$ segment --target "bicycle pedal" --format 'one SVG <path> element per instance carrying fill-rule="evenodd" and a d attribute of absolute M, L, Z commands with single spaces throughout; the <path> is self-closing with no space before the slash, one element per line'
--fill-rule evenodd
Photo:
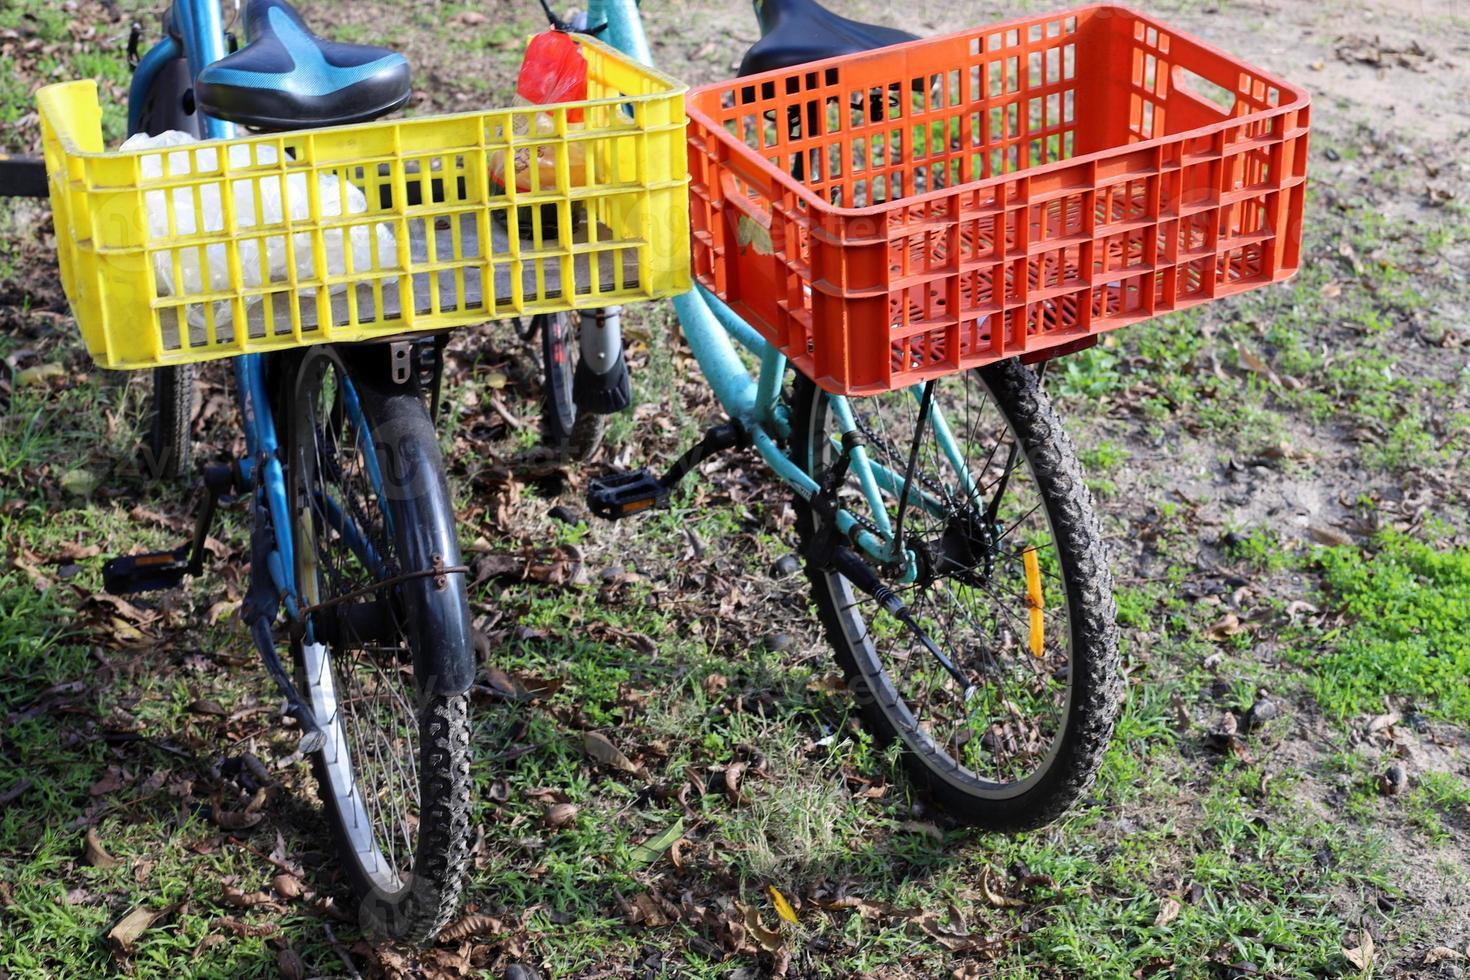
<path fill-rule="evenodd" d="M 103 567 L 104 591 L 114 595 L 124 595 L 179 587 L 189 568 L 190 546 L 186 544 L 174 550 L 121 556 L 110 559 Z"/>
<path fill-rule="evenodd" d="M 595 477 L 590 481 L 587 496 L 589 509 L 595 515 L 605 519 L 616 520 L 658 507 L 667 506 L 670 494 L 665 484 L 644 467 L 636 470 Z"/>

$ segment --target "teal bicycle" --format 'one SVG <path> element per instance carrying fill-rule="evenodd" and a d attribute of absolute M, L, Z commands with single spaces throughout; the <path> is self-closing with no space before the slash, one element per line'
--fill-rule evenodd
<path fill-rule="evenodd" d="M 597 515 L 616 519 L 667 504 L 673 487 L 712 453 L 749 445 L 793 493 L 811 601 L 861 714 L 879 739 L 898 746 L 910 774 L 952 818 L 990 829 L 1010 832 L 1043 825 L 1067 810 L 1091 785 L 1111 735 L 1121 695 L 1112 582 L 1093 505 L 1075 452 L 1041 384 L 1044 362 L 1034 369 L 1015 358 L 863 397 L 830 394 L 703 286 L 673 301 L 684 338 L 727 417 L 665 472 L 614 473 L 593 481 L 588 501 Z M 915 39 L 912 34 L 841 18 L 811 0 L 757 0 L 762 37 L 743 58 L 741 75 L 769 72 Z M 592 0 L 585 22 L 568 26 L 596 33 L 645 63 L 650 56 L 636 0 Z M 908 95 L 896 87 L 852 94 L 847 105 L 829 95 L 823 120 L 809 102 L 808 132 L 832 131 L 849 110 L 857 120 L 899 118 Z M 803 112 L 794 107 L 747 118 L 746 141 L 754 146 L 775 147 L 778 126 L 789 126 L 793 143 L 802 137 Z M 731 192 L 724 207 L 739 209 L 739 248 L 761 248 L 772 227 L 770 212 Z M 826 165 L 812 149 L 781 158 L 797 181 Z M 766 80 L 761 87 L 727 84 L 724 99 L 754 101 L 776 85 Z M 823 83 L 823 72 L 788 73 L 785 92 Z M 916 81 L 911 97 L 921 104 L 926 92 Z"/>

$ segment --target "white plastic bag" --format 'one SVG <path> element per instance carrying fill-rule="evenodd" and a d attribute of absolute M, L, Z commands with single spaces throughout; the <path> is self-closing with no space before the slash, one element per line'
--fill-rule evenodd
<path fill-rule="evenodd" d="M 197 204 L 193 186 L 145 192 L 150 238 L 157 241 L 178 235 L 223 231 L 224 223 L 219 181 L 200 186 Z M 190 295 L 231 289 L 224 245 L 205 245 L 202 268 L 199 247 L 156 253 L 153 261 L 159 295 Z M 281 175 L 244 170 L 251 165 L 250 147 L 243 145 L 230 146 L 231 183 L 237 229 L 282 223 Z M 358 225 L 346 231 L 331 228 L 324 236 L 327 274 L 340 275 L 349 270 L 345 254 L 350 238 L 351 272 L 398 268 L 395 233 L 389 223 Z M 243 288 L 250 289 L 270 283 L 289 283 L 286 235 L 280 234 L 238 241 Z M 323 217 L 343 215 L 367 212 L 367 202 L 361 190 L 329 173 L 316 177 Z M 143 157 L 142 170 L 145 179 L 174 176 L 192 173 L 191 152 L 180 151 Z M 285 204 L 292 222 L 309 219 L 308 175 L 298 172 L 285 175 Z M 192 136 L 175 130 L 152 136 L 137 133 L 122 144 L 123 151 L 181 146 L 197 142 Z M 314 242 L 311 233 L 293 234 L 297 280 L 308 280 L 315 276 Z M 200 171 L 209 172 L 218 167 L 213 146 L 197 150 Z M 229 324 L 233 312 L 230 302 L 214 302 L 216 328 Z M 263 144 L 256 149 L 256 166 L 276 164 L 276 150 Z M 203 304 L 189 304 L 188 321 L 192 327 L 205 327 Z M 172 194 L 175 227 L 170 231 L 166 195 Z M 255 188 L 258 184 L 262 214 L 256 218 Z M 179 282 L 175 281 L 174 254 L 178 257 Z M 332 287 L 333 293 L 346 288 L 339 284 Z M 259 294 L 247 302 L 259 303 Z M 259 250 L 264 243 L 264 264 Z M 202 211 L 202 228 L 196 211 Z"/>

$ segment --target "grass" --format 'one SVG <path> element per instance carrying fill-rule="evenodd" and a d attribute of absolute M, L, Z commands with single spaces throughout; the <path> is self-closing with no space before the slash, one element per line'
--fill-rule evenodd
<path fill-rule="evenodd" d="M 1393 703 L 1404 704 L 1409 711 L 1461 724 L 1470 719 L 1470 695 L 1464 680 L 1470 672 L 1470 549 L 1443 547 L 1391 531 L 1381 534 L 1370 554 L 1351 547 L 1318 549 L 1314 558 L 1322 567 L 1325 598 L 1344 613 L 1351 624 L 1327 637 L 1326 650 L 1314 649 L 1317 641 L 1298 645 L 1292 658 L 1312 670 L 1311 688 L 1325 711 L 1339 719 L 1387 711 Z"/>
<path fill-rule="evenodd" d="M 522 485 L 505 527 L 486 506 L 486 479 L 500 458 L 535 442 L 535 351 L 503 338 L 467 353 L 445 434 L 466 544 L 500 553 L 574 545 L 585 556 L 586 586 L 490 581 L 475 590 L 476 626 L 492 638 L 494 665 L 544 692 L 528 703 L 479 703 L 474 717 L 477 849 L 466 909 L 502 919 L 506 934 L 467 942 L 470 973 L 524 958 L 554 976 L 642 970 L 694 978 L 763 975 L 775 962 L 746 932 L 746 908 L 776 928 L 770 885 L 794 902 L 800 924 L 781 927 L 793 977 L 941 977 L 969 967 L 997 977 L 1222 977 L 1237 963 L 1279 978 L 1353 975 L 1340 950 L 1366 922 L 1379 940 L 1383 964 L 1415 966 L 1424 946 L 1464 937 L 1465 921 L 1425 896 L 1462 888 L 1469 793 L 1460 730 L 1470 712 L 1462 678 L 1470 668 L 1470 522 L 1450 489 L 1422 504 L 1436 520 L 1406 519 L 1405 490 L 1455 483 L 1467 452 L 1469 376 L 1440 348 L 1456 293 L 1449 263 L 1467 238 L 1464 212 L 1446 207 L 1435 220 L 1395 217 L 1371 195 L 1410 192 L 1374 184 L 1309 194 L 1308 266 L 1293 283 L 1130 328 L 1050 367 L 1047 384 L 1070 420 L 1114 550 L 1129 695 L 1092 794 L 1054 827 L 1008 838 L 947 825 L 851 716 L 797 576 L 772 573 L 795 540 L 784 492 L 742 458 L 680 492 L 673 508 L 637 525 L 562 524 L 545 513 L 558 500 Z M 360 969 L 433 975 L 458 947 L 415 955 L 374 943 L 323 905 L 348 901 L 292 737 L 271 722 L 275 696 L 223 602 L 239 598 L 246 535 L 237 513 L 217 533 L 234 555 L 184 591 L 118 607 L 99 601 L 101 555 L 176 544 L 191 506 L 179 491 L 149 486 L 133 464 L 142 386 L 93 372 L 69 331 L 31 303 L 48 271 L 28 219 L 4 205 L 0 285 L 9 297 L 0 357 L 17 368 L 60 364 L 60 378 L 0 390 L 0 794 L 30 783 L 0 814 L 0 976 L 272 976 L 286 948 L 314 975 L 341 973 L 334 935 Z M 607 458 L 669 459 L 713 417 L 665 307 L 626 314 L 638 404 L 610 425 Z M 125 83 L 120 57 L 71 49 L 65 11 L 29 1 L 0 11 L 0 29 L 25 27 L 56 49 L 38 68 Z M 1308 543 L 1296 512 L 1257 508 L 1250 493 L 1275 483 L 1306 486 L 1377 531 L 1335 548 Z M 237 807 L 244 790 L 220 765 L 249 752 L 280 768 L 261 824 L 229 835 L 208 819 L 211 802 Z M 460 28 L 458 3 L 423 16 L 414 41 L 458 59 L 485 56 L 510 36 Z M 1242 735 L 1243 754 L 1219 751 L 1213 734 L 1227 714 L 1240 721 L 1265 689 L 1282 714 Z M 134 907 L 169 910 L 125 958 L 108 949 L 107 929 Z M 605 734 L 644 771 L 614 774 L 589 762 L 581 744 L 587 730 Z M 492 395 L 533 425 L 493 445 L 483 433 Z M 29 112 L 27 81 L 0 71 L 0 127 Z M 1424 755 L 1398 798 L 1377 788 L 1385 764 L 1415 747 Z M 272 852 L 299 866 L 311 895 L 290 899 L 274 890 Z M 395 40 L 366 14 L 338 36 L 367 43 Z M 1392 710 L 1403 716 L 1390 741 L 1361 735 L 1370 717 Z M 93 868 L 82 857 L 89 826 L 120 865 Z M 962 935 L 998 940 L 991 958 L 953 950 Z M 552 802 L 579 807 L 564 827 L 544 823 Z M 646 847 L 674 828 L 683 841 L 651 859 Z M 486 92 L 509 78 L 487 74 L 455 91 Z M 228 889 L 263 893 L 272 904 L 241 907 Z M 237 722 L 196 710 L 202 700 L 248 716 Z M 214 451 L 228 450 L 229 416 L 213 424 Z M 1368 138 L 1347 133 L 1332 141 L 1346 156 Z M 1241 623 L 1233 636 L 1210 632 L 1228 613 Z M 744 766 L 739 793 L 726 791 L 726 772 Z M 644 897 L 660 909 L 657 921 L 632 911 Z"/>

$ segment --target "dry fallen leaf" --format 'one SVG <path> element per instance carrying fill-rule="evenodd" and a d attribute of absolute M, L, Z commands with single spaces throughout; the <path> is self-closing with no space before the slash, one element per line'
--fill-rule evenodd
<path fill-rule="evenodd" d="M 629 773 L 636 773 L 639 769 L 605 736 L 595 731 L 587 731 L 584 736 L 584 749 L 588 755 L 601 764 Z"/>
<path fill-rule="evenodd" d="M 1241 623 L 1237 615 L 1233 613 L 1228 613 L 1206 630 L 1206 637 L 1215 642 L 1222 642 L 1242 632 L 1245 628 Z"/>
<path fill-rule="evenodd" d="M 276 958 L 277 965 L 281 975 L 286 980 L 302 980 L 305 976 L 305 968 L 299 955 L 289 947 L 284 947 L 278 951 Z"/>
<path fill-rule="evenodd" d="M 759 913 L 754 907 L 744 907 L 744 924 L 751 935 L 760 945 L 769 952 L 774 952 L 782 947 L 783 938 L 779 930 L 771 930 L 766 928 L 761 921 Z"/>
<path fill-rule="evenodd" d="M 1235 348 L 1242 367 L 1269 380 L 1273 384 L 1279 386 L 1281 382 L 1280 378 L 1274 370 L 1263 360 L 1248 348 L 1236 343 Z"/>
<path fill-rule="evenodd" d="M 980 884 L 982 892 L 987 902 L 995 908 L 1010 908 L 1023 907 L 1027 904 L 1024 900 L 1006 895 L 991 884 L 993 869 L 988 866 L 981 871 Z"/>
<path fill-rule="evenodd" d="M 273 877 L 272 887 L 280 896 L 286 899 L 292 899 L 298 897 L 302 891 L 301 883 L 292 875 L 283 872 Z"/>
<path fill-rule="evenodd" d="M 651 895 L 645 892 L 635 895 L 628 907 L 628 918 L 631 924 L 641 924 L 649 928 L 656 928 L 667 924 L 668 920 L 658 901 Z"/>
<path fill-rule="evenodd" d="M 251 925 L 229 916 L 224 916 L 214 919 L 212 926 L 225 929 L 238 936 L 248 938 L 256 938 L 274 935 L 280 929 L 276 923 L 264 923 L 257 925 Z"/>
<path fill-rule="evenodd" d="M 1457 950 L 1446 946 L 1435 946 L 1424 955 L 1423 966 L 1431 966 L 1445 962 L 1458 962 L 1466 960 L 1466 956 Z"/>
<path fill-rule="evenodd" d="M 216 825 L 225 830 L 233 831 L 249 829 L 260 823 L 264 818 L 264 812 L 259 810 L 253 811 L 248 808 L 243 811 L 224 811 L 217 803 L 211 805 L 210 818 Z"/>
<path fill-rule="evenodd" d="M 726 766 L 723 772 L 724 791 L 731 803 L 738 806 L 744 804 L 745 800 L 741 791 L 741 781 L 748 764 L 740 762 L 734 762 Z"/>
<path fill-rule="evenodd" d="M 579 813 L 579 807 L 572 803 L 556 803 L 546 808 L 543 820 L 546 827 L 553 829 L 562 828 L 573 822 Z"/>
<path fill-rule="evenodd" d="M 1374 717 L 1367 726 L 1367 734 L 1371 736 L 1394 726 L 1401 720 L 1400 714 L 1394 710 Z"/>
<path fill-rule="evenodd" d="M 88 829 L 84 837 L 84 859 L 88 865 L 102 869 L 110 869 L 118 866 L 122 863 L 107 851 L 101 842 L 97 831 L 94 827 Z"/>
<path fill-rule="evenodd" d="M 940 914 L 933 912 L 927 912 L 910 918 L 922 931 L 952 952 L 970 955 L 993 955 L 1000 942 L 984 933 L 969 933 L 958 931 L 941 921 Z"/>
<path fill-rule="evenodd" d="M 1329 547 L 1337 547 L 1350 545 L 1354 542 L 1350 535 L 1330 525 L 1312 524 L 1307 529 L 1309 535 L 1316 543 Z"/>
<path fill-rule="evenodd" d="M 1374 961 L 1374 941 L 1369 930 L 1363 929 L 1360 933 L 1360 941 L 1358 946 L 1350 948 L 1345 946 L 1341 948 L 1342 955 L 1354 966 L 1361 970 L 1366 970 L 1371 967 Z"/>
<path fill-rule="evenodd" d="M 499 935 L 504 930 L 501 920 L 485 915 L 467 915 L 448 925 L 440 932 L 438 939 L 442 942 L 455 942 L 474 937 Z"/>
<path fill-rule="evenodd" d="M 107 795 L 115 792 L 128 784 L 131 780 L 122 770 L 116 767 L 109 767 L 103 777 L 91 786 L 88 793 L 94 797 Z"/>
<path fill-rule="evenodd" d="M 246 893 L 242 889 L 229 885 L 221 885 L 221 894 L 225 901 L 238 908 L 262 908 L 277 912 L 284 912 L 284 907 L 274 901 L 269 895 L 262 891 L 258 891 Z"/>
<path fill-rule="evenodd" d="M 1153 923 L 1155 927 L 1165 927 L 1178 917 L 1182 910 L 1182 905 L 1177 899 L 1171 896 L 1166 896 L 1161 900 L 1158 912 Z"/>
<path fill-rule="evenodd" d="M 147 929 L 168 910 L 156 910 L 140 907 L 132 910 L 114 925 L 107 934 L 107 939 L 115 951 L 122 955 L 128 954 L 134 945 Z"/>

